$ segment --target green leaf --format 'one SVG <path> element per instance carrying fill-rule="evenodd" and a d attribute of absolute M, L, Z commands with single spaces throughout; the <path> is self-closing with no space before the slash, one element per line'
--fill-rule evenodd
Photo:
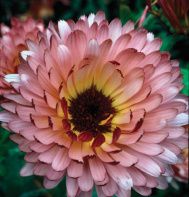
<path fill-rule="evenodd" d="M 181 92 L 186 95 L 189 96 L 189 63 L 187 67 L 188 68 L 181 68 L 181 72 L 183 76 L 183 81 L 184 87 L 182 91 Z"/>

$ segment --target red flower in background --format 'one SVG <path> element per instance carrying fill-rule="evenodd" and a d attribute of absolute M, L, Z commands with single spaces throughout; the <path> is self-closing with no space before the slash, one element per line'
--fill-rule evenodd
<path fill-rule="evenodd" d="M 175 178 L 180 181 L 182 182 L 186 182 L 187 184 L 188 180 L 188 164 L 189 166 L 188 159 L 188 148 L 185 148 L 182 152 L 182 154 L 184 161 L 181 163 L 173 166 L 174 172 L 175 170 L 175 174 L 174 178 Z"/>
<path fill-rule="evenodd" d="M 132 188 L 142 195 L 150 195 L 151 189 L 157 187 L 162 189 L 167 187 L 166 177 L 174 175 L 171 166 L 179 161 L 181 150 L 187 146 L 187 139 L 184 126 L 188 121 L 187 107 L 188 108 L 187 98 L 179 93 L 183 86 L 178 62 L 170 59 L 170 55 L 166 52 L 160 52 L 161 40 L 141 28 L 135 30 L 133 22 L 128 22 L 122 27 L 120 20 L 115 19 L 109 24 L 103 13 L 99 11 L 96 15 L 92 14 L 88 17 L 82 16 L 76 23 L 71 20 L 58 22 L 58 27 L 51 23 L 45 32 L 39 36 L 37 41 L 28 41 L 26 46 L 27 50 L 21 52 L 23 59 L 18 68 L 18 74 L 7 74 L 4 79 L 14 87 L 16 93 L 4 95 L 9 100 L 1 106 L 6 110 L 0 113 L 0 119 L 5 127 L 11 131 L 11 139 L 18 144 L 20 149 L 26 153 L 25 159 L 27 163 L 20 172 L 22 176 L 34 175 L 44 176 L 44 187 L 53 189 L 66 175 L 67 196 L 91 196 L 92 190 L 95 185 L 99 197 L 108 196 L 129 197 Z"/>
<path fill-rule="evenodd" d="M 153 10 L 152 5 L 158 4 L 162 9 L 163 11 L 163 13 L 169 21 L 174 29 L 178 32 L 181 33 L 188 33 L 189 31 L 189 1 L 187 0 L 158 0 L 153 2 L 155 3 L 151 3 L 151 0 L 147 0 L 147 5 L 148 3 L 149 8 Z"/>
<path fill-rule="evenodd" d="M 7 92 L 11 91 L 10 85 L 5 82 L 3 78 L 6 74 L 16 73 L 17 72 L 17 68 L 20 63 L 20 52 L 27 49 L 26 42 L 28 40 L 33 40 L 33 41 L 37 40 L 37 36 L 39 32 L 39 31 L 43 31 L 44 29 L 43 23 L 34 21 L 34 20 L 30 18 L 25 21 L 19 21 L 21 20 L 15 18 L 11 20 L 11 27 L 6 26 L 3 24 L 1 24 L 0 29 L 1 36 L 0 39 L 0 90 L 0 94 L 3 94 Z"/>
<path fill-rule="evenodd" d="M 175 165 L 173 167 L 175 173 L 174 178 L 175 178 L 180 181 L 183 182 L 188 183 L 189 174 L 188 167 L 189 167 L 188 164 L 189 166 L 188 159 L 189 154 L 188 149 L 188 147 L 182 150 L 182 152 L 183 162 Z M 188 130 L 186 131 L 189 132 L 188 129 L 189 129 L 189 125 L 188 125 L 184 127 Z"/>
<path fill-rule="evenodd" d="M 28 12 L 24 15 L 25 17 L 29 16 L 39 19 L 46 19 L 52 17 L 54 14 L 54 6 L 56 2 L 61 2 L 63 5 L 68 6 L 70 4 L 70 0 L 31 0 L 30 3 L 30 7 Z"/>

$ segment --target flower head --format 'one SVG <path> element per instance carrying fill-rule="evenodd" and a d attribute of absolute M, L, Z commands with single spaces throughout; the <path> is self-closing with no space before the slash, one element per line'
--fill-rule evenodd
<path fill-rule="evenodd" d="M 26 152 L 25 159 L 27 163 L 21 171 L 21 175 L 26 176 L 33 174 L 44 176 L 44 187 L 49 188 L 56 186 L 66 175 L 66 183 L 68 196 L 90 196 L 94 185 L 99 196 L 130 196 L 131 187 L 142 195 L 149 195 L 153 187 L 165 188 L 167 184 L 165 177 L 172 175 L 171 165 L 178 162 L 181 149 L 187 146 L 187 138 L 184 134 L 185 130 L 182 126 L 187 124 L 187 98 L 177 93 L 182 89 L 181 78 L 177 61 L 170 60 L 170 55 L 165 52 L 160 52 L 161 41 L 143 29 L 134 29 L 133 22 L 127 22 L 123 27 L 118 19 L 113 20 L 110 25 L 101 11 L 95 15 L 83 16 L 75 23 L 71 20 L 67 21 L 59 21 L 57 27 L 50 23 L 49 27 L 37 42 L 27 41 L 28 50 L 21 53 L 25 61 L 19 66 L 17 75 L 6 75 L 5 79 L 15 88 L 16 93 L 5 95 L 9 102 L 1 104 L 5 111 L 0 113 L 0 120 L 12 132 L 11 139 L 19 145 L 20 150 Z"/>
<path fill-rule="evenodd" d="M 43 24 L 39 22 L 37 22 L 32 19 L 31 18 L 25 21 L 19 21 L 21 20 L 14 18 L 16 19 L 12 19 L 10 29 L 9 27 L 2 24 L 1 23 L 0 32 L 1 35 L 0 40 L 0 60 L 1 58 L 0 65 L 0 74 L 1 78 L 0 81 L 0 94 L 2 94 L 11 91 L 10 86 L 3 80 L 3 76 L 6 74 L 16 73 L 17 72 L 17 68 L 20 63 L 19 54 L 21 50 L 27 49 L 26 42 L 27 39 L 33 40 L 33 41 L 37 39 L 37 35 L 39 31 L 43 31 Z"/>

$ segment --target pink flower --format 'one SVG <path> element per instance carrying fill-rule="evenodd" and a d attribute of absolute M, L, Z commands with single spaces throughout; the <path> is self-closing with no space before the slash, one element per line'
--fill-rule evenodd
<path fill-rule="evenodd" d="M 0 35 L 1 33 L 0 42 L 0 76 L 1 76 L 0 83 L 0 95 L 7 92 L 11 91 L 10 86 L 10 85 L 6 83 L 3 79 L 4 74 L 16 73 L 17 72 L 17 68 L 20 63 L 19 55 L 20 51 L 27 49 L 26 42 L 27 39 L 33 40 L 33 41 L 37 39 L 37 35 L 39 31 L 43 31 L 44 28 L 42 23 L 34 21 L 32 18 L 29 19 L 25 21 L 21 21 L 18 19 L 12 19 L 11 24 L 11 28 L 2 24 L 1 23 L 0 30 Z"/>
<path fill-rule="evenodd" d="M 91 196 L 92 189 L 95 185 L 99 197 L 108 196 L 128 197 L 132 188 L 142 195 L 149 195 L 152 188 L 166 188 L 167 184 L 166 177 L 174 175 L 170 164 L 175 164 L 179 161 L 181 149 L 187 147 L 187 137 L 183 125 L 187 124 L 188 118 L 187 111 L 187 98 L 179 93 L 183 86 L 178 62 L 170 59 L 170 55 L 166 52 L 160 52 L 161 40 L 141 28 L 134 30 L 134 24 L 129 21 L 122 27 L 121 22 L 116 18 L 109 24 L 102 12 L 99 12 L 95 15 L 91 14 L 88 18 L 83 15 L 76 23 L 71 20 L 67 21 L 59 21 L 56 27 L 51 22 L 46 32 L 36 42 L 28 41 L 27 46 L 28 50 L 22 51 L 21 56 L 25 59 L 18 68 L 18 74 L 5 76 L 5 80 L 13 86 L 17 93 L 5 95 L 9 102 L 1 104 L 5 111 L 0 113 L 0 121 L 12 132 L 11 139 L 19 145 L 20 150 L 26 152 L 25 159 L 27 163 L 20 172 L 22 176 L 34 175 L 44 176 L 44 187 L 53 188 L 66 176 L 67 195 L 72 197 L 77 196 Z"/>

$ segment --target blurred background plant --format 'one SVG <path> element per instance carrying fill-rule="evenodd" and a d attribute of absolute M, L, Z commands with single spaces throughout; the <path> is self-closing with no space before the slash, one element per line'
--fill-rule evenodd
<path fill-rule="evenodd" d="M 75 20 L 81 15 L 85 14 L 85 15 L 102 10 L 106 13 L 107 18 L 110 20 L 116 17 L 120 18 L 123 24 L 129 20 L 135 21 L 137 25 L 145 7 L 147 12 L 142 25 L 149 31 L 153 32 L 156 36 L 161 38 L 163 42 L 161 50 L 170 52 L 173 59 L 178 59 L 180 62 L 181 69 L 183 76 L 183 82 L 185 86 L 182 91 L 185 95 L 189 95 L 189 57 L 188 53 L 189 47 L 189 0 L 183 0 L 131 0 L 18 0 L 0 0 L 0 22 L 9 25 L 12 17 L 17 17 L 24 21 L 27 17 L 31 17 L 44 20 L 47 26 L 49 20 L 56 21 L 63 19 L 67 19 L 71 18 Z M 15 144 L 10 141 L 8 132 L 4 129 L 0 127 L 0 197 L 62 197 L 66 196 L 65 182 L 64 181 L 56 188 L 52 190 L 47 190 L 43 189 L 40 178 L 35 176 L 24 178 L 19 176 L 19 171 L 23 165 L 23 161 L 24 154 L 20 152 Z M 186 197 L 189 190 L 187 184 L 178 182 L 175 179 L 166 191 L 155 189 L 153 192 L 152 197 Z M 131 197 L 139 197 L 139 194 L 133 193 Z M 96 192 L 94 191 L 92 196 L 96 197 Z"/>

